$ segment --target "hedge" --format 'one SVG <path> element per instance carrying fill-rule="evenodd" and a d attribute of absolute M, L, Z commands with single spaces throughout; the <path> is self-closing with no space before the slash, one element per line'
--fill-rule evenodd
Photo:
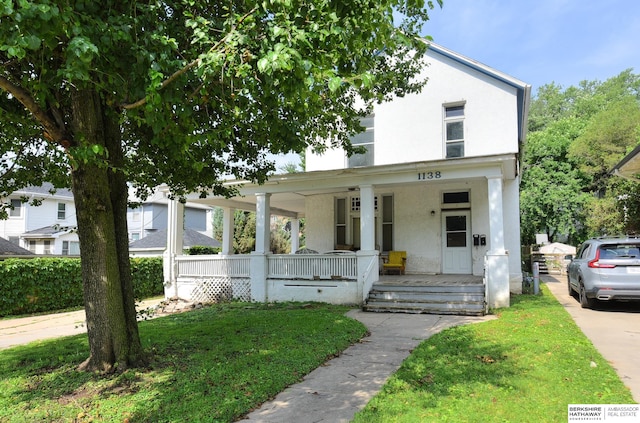
<path fill-rule="evenodd" d="M 0 316 L 14 315 L 54 311 L 83 305 L 83 293 L 79 258 L 34 258 L 32 259 L 8 259 L 0 262 Z M 151 258 L 132 258 L 131 262 L 134 293 L 135 297 L 140 299 L 164 294 L 162 258 Z"/>

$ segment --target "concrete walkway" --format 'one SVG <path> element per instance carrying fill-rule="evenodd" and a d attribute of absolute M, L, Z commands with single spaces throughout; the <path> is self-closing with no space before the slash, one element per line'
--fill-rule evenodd
<path fill-rule="evenodd" d="M 76 311 L 44 315 L 32 316 L 21 318 L 14 318 L 0 319 L 0 350 L 14 346 L 20 345 L 39 340 L 43 340 L 78 334 L 86 332 L 85 319 L 86 321 L 84 309 Z M 141 301 L 136 307 L 138 311 L 150 308 L 155 308 L 163 299 L 160 298 Z M 157 316 L 162 315 L 159 312 Z"/>
<path fill-rule="evenodd" d="M 287 388 L 274 399 L 248 415 L 242 422 L 280 423 L 285 422 L 350 422 L 355 413 L 364 407 L 381 388 L 389 376 L 396 371 L 404 360 L 417 345 L 434 334 L 452 326 L 485 321 L 495 318 L 494 316 L 475 317 L 415 314 L 385 313 L 368 313 L 353 309 L 347 315 L 360 321 L 367 326 L 371 334 L 359 343 L 350 347 L 340 355 L 308 374 L 303 381 Z"/>

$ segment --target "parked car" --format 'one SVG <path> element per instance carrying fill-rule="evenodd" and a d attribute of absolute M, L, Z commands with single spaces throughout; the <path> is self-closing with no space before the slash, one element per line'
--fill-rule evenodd
<path fill-rule="evenodd" d="M 640 237 L 608 237 L 590 239 L 582 244 L 575 257 L 571 261 L 567 268 L 569 294 L 577 293 L 580 304 L 584 308 L 592 308 L 598 300 L 602 301 L 621 300 L 640 300 Z"/>

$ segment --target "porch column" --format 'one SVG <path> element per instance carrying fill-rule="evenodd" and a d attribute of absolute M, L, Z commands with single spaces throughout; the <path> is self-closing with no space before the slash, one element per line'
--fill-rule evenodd
<path fill-rule="evenodd" d="M 373 185 L 360 185 L 360 215 L 361 235 L 360 246 L 362 251 L 375 251 L 375 205 Z"/>
<path fill-rule="evenodd" d="M 268 264 L 267 259 L 270 248 L 270 198 L 271 194 L 265 193 L 256 193 L 256 244 L 255 249 L 252 253 L 250 267 L 251 291 L 252 301 L 263 302 L 268 300 L 267 282 L 268 272 Z"/>
<path fill-rule="evenodd" d="M 222 248 L 221 253 L 224 255 L 228 255 L 233 254 L 233 250 L 234 226 L 234 215 L 235 209 L 225 207 L 223 210 L 223 235 Z"/>
<path fill-rule="evenodd" d="M 256 238 L 255 253 L 267 254 L 270 250 L 270 198 L 271 194 L 267 193 L 256 193 L 257 200 L 256 205 Z"/>
<path fill-rule="evenodd" d="M 488 299 L 487 297 L 487 302 L 490 308 L 508 307 L 510 302 L 509 283 L 509 262 L 508 253 L 505 249 L 504 238 L 504 233 L 502 177 L 489 177 L 488 182 L 489 231 L 489 249 L 486 254 L 485 267 Z"/>
<path fill-rule="evenodd" d="M 290 227 L 291 235 L 290 241 L 291 245 L 291 254 L 294 254 L 300 247 L 299 243 L 300 241 L 299 237 L 300 227 L 300 220 L 297 218 L 292 218 Z"/>
<path fill-rule="evenodd" d="M 178 273 L 176 257 L 183 254 L 184 222 L 184 205 L 176 200 L 169 200 L 168 204 L 167 221 L 167 236 L 166 249 L 163 254 L 163 270 L 165 282 L 165 298 L 179 298 L 179 294 L 177 282 Z"/>

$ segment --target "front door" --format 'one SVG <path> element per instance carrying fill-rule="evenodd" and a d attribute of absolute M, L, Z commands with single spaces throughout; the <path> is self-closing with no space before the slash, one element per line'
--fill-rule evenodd
<path fill-rule="evenodd" d="M 448 211 L 442 213 L 443 255 L 443 274 L 472 274 L 471 243 L 470 216 L 470 211 Z"/>

